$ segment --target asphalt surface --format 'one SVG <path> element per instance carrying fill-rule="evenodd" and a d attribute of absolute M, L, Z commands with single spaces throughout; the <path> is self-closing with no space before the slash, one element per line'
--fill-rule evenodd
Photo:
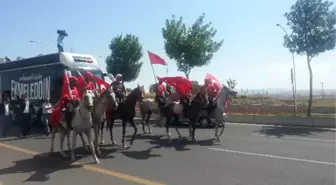
<path fill-rule="evenodd" d="M 110 184 L 130 185 L 137 184 L 156 185 L 160 184 L 181 185 L 203 185 L 207 184 L 216 185 L 316 185 L 334 185 L 336 164 L 335 155 L 335 131 L 307 128 L 277 127 L 242 124 L 227 124 L 220 143 L 214 143 L 212 139 L 214 134 L 214 129 L 200 129 L 196 131 L 198 143 L 193 144 L 185 139 L 179 140 L 175 139 L 169 144 L 164 135 L 164 128 L 154 127 L 152 135 L 142 134 L 142 130 L 139 125 L 139 134 L 133 146 L 126 151 L 117 146 L 112 146 L 107 133 L 105 132 L 105 144 L 101 147 L 104 156 L 100 157 L 100 164 L 91 164 L 93 160 L 90 153 L 81 148 L 81 142 L 77 142 L 76 156 L 78 160 L 75 164 L 71 165 L 56 152 L 50 155 L 46 155 L 49 149 L 50 139 L 45 136 L 34 136 L 22 139 L 11 137 L 0 140 L 0 182 L 5 185 L 20 184 L 49 184 L 53 185 L 66 184 L 93 184 L 97 185 Z M 116 142 L 120 145 L 121 137 L 121 126 L 116 126 L 114 133 Z M 187 136 L 187 128 L 180 129 L 183 136 Z M 172 138 L 178 137 L 175 130 L 171 128 Z M 55 151 L 59 150 L 58 137 L 55 141 Z M 127 127 L 127 134 L 131 135 L 133 128 Z"/>

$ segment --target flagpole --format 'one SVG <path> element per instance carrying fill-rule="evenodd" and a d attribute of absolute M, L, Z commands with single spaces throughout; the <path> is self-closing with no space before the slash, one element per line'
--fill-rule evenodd
<path fill-rule="evenodd" d="M 157 80 L 154 69 L 152 63 L 151 65 L 152 70 L 154 77 L 156 85 L 157 84 Z"/>

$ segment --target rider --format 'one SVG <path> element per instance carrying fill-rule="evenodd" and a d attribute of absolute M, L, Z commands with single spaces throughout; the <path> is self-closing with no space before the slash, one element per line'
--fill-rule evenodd
<path fill-rule="evenodd" d="M 80 99 L 79 92 L 77 88 L 78 83 L 78 79 L 77 78 L 73 76 L 69 76 L 68 78 L 69 80 L 69 84 L 71 92 L 73 102 L 74 102 L 77 107 L 79 104 Z"/>
<path fill-rule="evenodd" d="M 191 90 L 187 90 L 184 92 L 180 92 L 178 91 L 180 90 L 176 90 L 179 92 L 180 101 L 180 102 L 183 106 L 183 111 L 184 117 L 187 117 L 187 106 L 190 104 Z"/>
<path fill-rule="evenodd" d="M 111 83 L 113 84 L 111 84 L 118 100 L 118 103 L 121 103 L 124 99 L 126 96 L 126 89 L 122 80 L 122 76 L 121 74 L 117 74 L 114 82 Z"/>
<path fill-rule="evenodd" d="M 211 106 L 212 105 L 214 104 L 214 100 L 217 96 L 218 92 L 214 86 L 214 85 L 211 79 L 206 79 L 204 80 L 204 84 L 203 88 L 208 92 L 208 98 Z"/>
<path fill-rule="evenodd" d="M 84 78 L 86 85 L 86 89 L 89 90 L 96 90 L 96 88 L 93 82 L 92 83 L 93 79 L 92 74 L 86 71 L 84 77 Z"/>
<path fill-rule="evenodd" d="M 164 100 L 166 92 L 165 86 L 161 83 L 163 82 L 158 82 L 160 83 L 156 84 L 156 93 L 155 100 L 158 104 L 159 109 L 160 108 L 164 106 L 165 102 Z"/>

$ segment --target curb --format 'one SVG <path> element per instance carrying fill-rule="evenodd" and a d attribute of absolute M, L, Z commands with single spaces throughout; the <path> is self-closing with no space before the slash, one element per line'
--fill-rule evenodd
<path fill-rule="evenodd" d="M 227 115 L 227 122 L 238 123 L 246 123 L 257 124 L 272 125 L 293 126 L 315 127 L 328 128 L 336 128 L 336 118 L 322 117 L 309 117 L 287 116 L 279 116 L 251 115 Z"/>

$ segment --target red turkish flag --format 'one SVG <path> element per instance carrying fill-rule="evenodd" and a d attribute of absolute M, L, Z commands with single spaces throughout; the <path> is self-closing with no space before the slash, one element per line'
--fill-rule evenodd
<path fill-rule="evenodd" d="M 167 65 L 167 64 L 164 59 L 157 55 L 149 51 L 148 50 L 148 54 L 151 64 L 154 64 Z"/>
<path fill-rule="evenodd" d="M 64 73 L 63 78 L 61 91 L 60 100 L 57 104 L 52 111 L 50 121 L 50 125 L 53 127 L 55 127 L 58 123 L 61 117 L 61 112 L 65 102 L 65 99 L 72 97 L 69 86 L 68 77 L 66 73 Z"/>
<path fill-rule="evenodd" d="M 87 71 L 85 71 L 85 73 L 91 76 L 97 84 L 101 92 L 105 90 L 105 89 L 110 87 L 110 84 L 109 84 L 103 80 L 97 77 L 91 73 Z"/>

